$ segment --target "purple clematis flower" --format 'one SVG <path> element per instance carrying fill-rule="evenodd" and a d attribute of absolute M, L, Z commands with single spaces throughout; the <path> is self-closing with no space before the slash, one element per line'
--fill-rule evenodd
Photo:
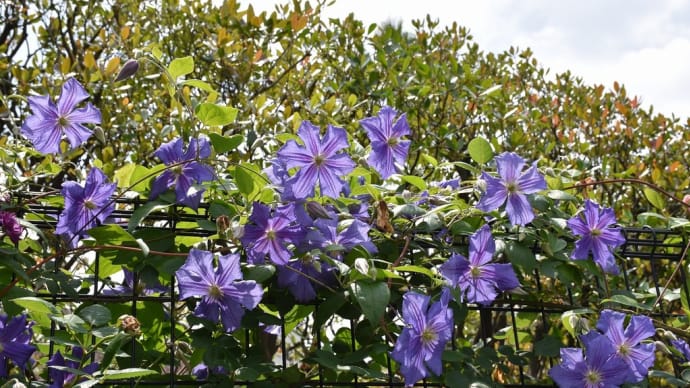
<path fill-rule="evenodd" d="M 605 336 L 609 338 L 616 350 L 616 356 L 626 362 L 631 372 L 628 376 L 627 382 L 633 383 L 640 382 L 647 376 L 649 368 L 654 364 L 655 356 L 655 345 L 652 343 L 642 343 L 640 342 L 651 337 L 655 334 L 655 328 L 650 318 L 642 315 L 633 315 L 630 321 L 624 332 L 623 327 L 626 314 L 610 310 L 602 310 L 597 327 Z"/>
<path fill-rule="evenodd" d="M 685 357 L 685 362 L 686 362 L 690 361 L 690 347 L 686 341 L 682 339 L 671 340 L 672 345 Z"/>
<path fill-rule="evenodd" d="M 28 97 L 29 105 L 34 114 L 26 119 L 21 129 L 21 133 L 31 141 L 36 149 L 43 154 L 60 152 L 60 143 L 64 133 L 68 140 L 73 149 L 86 142 L 93 132 L 82 124 L 101 124 L 101 112 L 90 103 L 87 103 L 85 107 L 77 109 L 77 105 L 89 96 L 81 84 L 74 78 L 70 78 L 63 84 L 61 93 L 56 105 L 48 95 Z"/>
<path fill-rule="evenodd" d="M 154 199 L 171 187 L 175 186 L 176 199 L 178 203 L 188 206 L 194 210 L 198 209 L 203 193 L 205 189 L 193 185 L 212 180 L 214 176 L 213 170 L 208 166 L 197 161 L 209 157 L 211 153 L 210 144 L 206 138 L 202 137 L 197 139 L 192 139 L 189 146 L 185 152 L 182 139 L 178 138 L 162 145 L 155 151 L 155 155 L 167 166 L 175 166 L 166 170 L 153 181 L 149 199 Z"/>
<path fill-rule="evenodd" d="M 134 284 L 134 273 L 126 268 L 122 267 L 124 275 L 124 283 L 113 288 L 104 290 L 102 295 L 134 295 L 132 294 L 148 296 L 156 293 L 164 293 L 168 291 L 167 287 L 161 285 L 156 279 L 155 283 L 150 285 L 146 284 L 139 279 L 137 279 L 137 285 Z"/>
<path fill-rule="evenodd" d="M 500 180 L 491 176 L 483 171 L 482 178 L 487 184 L 486 191 L 476 206 L 480 210 L 487 212 L 497 209 L 505 203 L 508 216 L 512 225 L 526 225 L 534 219 L 534 214 L 532 208 L 527 199 L 526 194 L 532 194 L 547 188 L 545 179 L 538 171 L 535 163 L 525 172 L 520 174 L 525 164 L 524 159 L 514 153 L 505 152 L 495 157 Z"/>
<path fill-rule="evenodd" d="M 463 255 L 455 254 L 440 267 L 440 271 L 451 287 L 458 287 L 468 302 L 477 303 L 485 305 L 491 304 L 497 296 L 497 291 L 505 291 L 517 288 L 520 284 L 510 263 L 502 264 L 489 264 L 495 251 L 495 243 L 488 225 L 484 225 L 470 237 L 469 262 Z"/>
<path fill-rule="evenodd" d="M 47 364 L 49 368 L 49 375 L 52 382 L 48 388 L 61 388 L 66 385 L 70 386 L 78 381 L 78 375 L 70 372 L 52 367 L 57 366 L 70 368 L 76 370 L 80 370 L 86 374 L 92 374 L 99 369 L 99 364 L 95 362 L 89 364 L 83 368 L 81 368 L 82 360 L 84 356 L 84 350 L 80 347 L 74 347 L 72 351 L 72 357 L 66 360 L 58 350 L 50 359 Z"/>
<path fill-rule="evenodd" d="M 14 244 L 18 244 L 23 228 L 19 223 L 14 213 L 6 211 L 0 211 L 0 228 L 3 234 L 9 237 Z"/>
<path fill-rule="evenodd" d="M 441 356 L 446 344 L 450 340 L 453 330 L 453 312 L 448 306 L 450 295 L 447 289 L 443 289 L 440 301 L 434 303 L 429 307 L 430 297 L 414 292 L 408 292 L 403 296 L 402 317 L 406 325 L 397 340 L 391 356 L 401 365 L 400 369 L 405 379 L 405 386 L 412 386 L 418 381 L 429 375 L 429 369 L 438 377 L 442 372 L 442 363 Z"/>
<path fill-rule="evenodd" d="M 338 260 L 342 260 L 342 254 L 350 250 L 359 245 L 371 253 L 377 253 L 377 248 L 369 238 L 368 233 L 371 228 L 368 224 L 356 219 L 351 221 L 349 225 L 338 234 L 339 221 L 334 213 L 331 218 L 320 218 L 314 221 L 314 228 L 307 233 L 306 241 L 310 248 L 317 248 L 323 250 L 333 258 Z"/>
<path fill-rule="evenodd" d="M 581 239 L 576 242 L 574 250 L 570 257 L 576 260 L 584 260 L 588 258 L 591 250 L 595 262 L 600 265 L 606 273 L 615 274 L 619 273 L 612 250 L 625 243 L 625 239 L 622 234 L 620 228 L 614 227 L 610 227 L 617 222 L 615 216 L 613 209 L 609 208 L 602 209 L 599 205 L 587 199 L 584 205 L 584 210 L 581 214 L 577 214 L 566 222 L 575 236 L 581 236 Z"/>
<path fill-rule="evenodd" d="M 317 294 L 316 287 L 323 284 L 328 286 L 332 285 L 336 282 L 335 271 L 336 269 L 327 263 L 319 260 L 318 258 L 308 254 L 305 258 L 291 261 L 286 265 L 277 268 L 278 273 L 277 276 L 278 286 L 284 288 L 288 289 L 298 302 L 303 303 L 311 301 L 315 299 Z"/>
<path fill-rule="evenodd" d="M 397 171 L 396 164 L 400 165 L 404 165 L 409 151 L 410 141 L 400 139 L 404 136 L 411 133 L 406 117 L 406 113 L 401 115 L 395 120 L 397 113 L 394 109 L 386 106 L 380 109 L 378 116 L 366 118 L 359 122 L 366 131 L 371 142 L 372 151 L 368 158 L 368 162 L 380 175 L 382 179 L 386 179 Z"/>
<path fill-rule="evenodd" d="M 31 356 L 38 348 L 30 344 L 33 333 L 31 328 L 32 324 L 27 321 L 27 316 L 23 314 L 10 319 L 7 315 L 0 313 L 0 377 L 8 377 L 8 360 L 11 360 L 18 368 L 24 369 Z"/>
<path fill-rule="evenodd" d="M 243 276 L 240 267 L 240 256 L 236 254 L 222 255 L 218 258 L 218 265 L 214 271 L 213 265 L 214 257 L 213 253 L 192 248 L 184 265 L 177 270 L 176 275 L 181 300 L 196 296 L 202 298 L 194 311 L 195 316 L 204 318 L 216 323 L 220 319 L 227 332 L 231 332 L 237 329 L 240 325 L 245 309 L 254 309 L 259 303 L 263 296 L 263 288 L 253 280 L 241 280 Z"/>
<path fill-rule="evenodd" d="M 228 374 L 227 370 L 222 366 L 216 366 L 212 368 L 207 366 L 206 364 L 202 362 L 194 367 L 192 370 L 192 375 L 194 375 L 197 380 L 207 380 L 210 376 L 215 375 L 221 375 Z"/>
<path fill-rule="evenodd" d="M 254 224 L 245 226 L 244 234 L 241 240 L 247 252 L 249 262 L 253 264 L 262 264 L 266 255 L 269 255 L 270 260 L 277 265 L 286 265 L 292 254 L 288 248 L 289 244 L 297 245 L 301 240 L 304 233 L 300 225 L 296 224 L 295 210 L 292 204 L 280 207 L 271 214 L 271 207 L 254 201 L 252 213 L 248 220 Z"/>
<path fill-rule="evenodd" d="M 585 357 L 583 357 L 581 348 L 564 348 L 560 350 L 562 363 L 551 368 L 549 374 L 559 387 L 612 388 L 618 387 L 626 381 L 630 372 L 625 362 L 621 359 L 615 356 L 616 350 L 608 338 L 595 331 L 591 331 L 580 337 L 585 346 Z"/>
<path fill-rule="evenodd" d="M 73 181 L 64 182 L 61 192 L 65 199 L 63 211 L 60 215 L 56 228 L 56 233 L 65 237 L 72 248 L 76 247 L 79 238 L 85 235 L 87 230 L 103 222 L 114 211 L 114 204 L 110 198 L 115 191 L 116 183 L 108 183 L 105 174 L 99 169 L 94 167 L 89 171 L 84 187 Z"/>
<path fill-rule="evenodd" d="M 355 164 L 346 153 L 338 153 L 342 148 L 348 148 L 347 135 L 344 129 L 329 125 L 325 135 L 321 140 L 319 136 L 319 128 L 304 120 L 297 132 L 305 146 L 300 146 L 293 140 L 288 141 L 278 152 L 278 157 L 285 165 L 288 170 L 299 166 L 299 171 L 289 180 L 293 195 L 298 199 L 302 199 L 313 196 L 317 181 L 323 196 L 338 197 L 345 183 L 340 178 L 354 170 Z"/>

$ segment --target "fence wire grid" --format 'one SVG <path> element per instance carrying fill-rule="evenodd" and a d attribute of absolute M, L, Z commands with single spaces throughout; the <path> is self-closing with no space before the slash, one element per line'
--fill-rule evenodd
<path fill-rule="evenodd" d="M 473 339 L 497 348 L 512 347 L 515 355 L 534 349 L 552 325 L 559 322 L 564 312 L 585 306 L 594 286 L 586 284 L 572 285 L 564 287 L 563 296 L 557 300 L 523 300 L 514 295 L 507 294 L 489 306 L 468 305 L 466 309 L 478 326 Z M 81 304 L 103 304 L 136 318 L 142 314 L 142 310 L 158 304 L 170 318 L 164 325 L 167 331 L 167 364 L 158 376 L 110 382 L 111 386 L 196 386 L 212 384 L 214 380 L 195 380 L 191 375 L 191 367 L 182 364 L 177 344 L 176 323 L 170 310 L 178 305 L 174 275 L 170 278 L 166 292 L 159 295 L 142 295 L 137 291 L 140 273 L 133 273 L 132 293 L 115 295 L 106 291 L 112 288 L 114 282 L 99 276 L 99 255 L 95 254 L 88 263 L 89 273 L 83 274 L 92 284 L 88 290 L 78 294 L 61 292 L 42 292 L 36 295 L 54 304 L 58 302 L 73 302 Z M 690 295 L 686 281 L 685 269 L 678 265 L 687 242 L 686 238 L 680 231 L 660 229 L 623 227 L 626 242 L 617 252 L 618 262 L 622 267 L 622 285 L 617 288 L 635 292 L 629 276 L 634 273 L 643 279 L 650 294 L 660 295 L 664 288 L 676 288 L 686 296 Z M 558 362 L 558 355 L 542 356 L 533 355 L 527 362 L 506 363 L 502 368 L 496 368 L 492 378 L 498 386 L 513 387 L 553 386 L 540 383 L 550 367 Z M 179 227 L 181 223 L 216 222 L 209 214 L 207 205 L 202 205 L 196 215 L 176 212 L 174 207 L 164 212 L 153 212 L 146 217 L 146 223 L 138 227 L 169 231 L 176 236 L 209 237 L 216 232 L 198 227 Z M 327 372 L 319 365 L 318 375 L 294 386 L 315 387 L 353 386 L 358 387 L 404 387 L 401 377 L 395 374 L 387 354 L 387 378 L 382 381 L 371 381 L 359 378 L 347 383 L 329 380 Z M 297 362 L 290 357 L 291 346 L 299 346 L 286 330 L 283 316 L 274 345 L 273 361 L 282 371 Z M 42 230 L 53 230 L 62 209 L 56 206 L 30 205 L 27 212 L 33 215 L 32 223 Z M 659 305 L 650 315 L 664 323 L 683 314 L 678 292 L 659 299 Z M 132 210 L 115 210 L 109 218 L 126 226 L 134 212 L 143 202 L 119 198 L 120 207 L 127 207 Z M 121 367 L 141 367 L 141 347 L 133 340 L 127 345 L 128 359 L 117 357 Z M 357 351 L 355 336 L 358 320 L 343 320 L 336 325 L 349 328 L 351 336 L 350 351 Z M 532 279 L 538 295 L 551 279 L 535 269 Z M 83 258 L 75 256 L 54 267 L 55 272 L 65 269 L 71 271 Z M 276 386 L 269 381 L 233 381 L 235 387 Z M 246 351 L 256 344 L 251 343 L 252 331 L 264 331 L 259 328 L 244 332 Z M 59 338 L 61 327 L 52 320 L 51 325 L 51 338 Z M 520 339 L 528 332 L 534 341 L 526 350 Z M 316 348 L 321 350 L 323 330 L 316 328 Z M 304 331 L 313 330 L 313 320 L 307 319 L 300 329 Z M 465 329 L 456 327 L 452 342 L 464 333 Z M 424 381 L 415 386 L 436 387 L 443 385 Z M 51 339 L 49 358 L 54 352 L 55 343 Z M 674 371 L 677 377 L 681 369 L 674 363 Z"/>

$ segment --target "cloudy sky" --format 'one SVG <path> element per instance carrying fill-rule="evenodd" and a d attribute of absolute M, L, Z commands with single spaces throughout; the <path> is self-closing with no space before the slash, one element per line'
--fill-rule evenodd
<path fill-rule="evenodd" d="M 411 29 L 410 19 L 423 17 L 428 13 L 445 25 L 455 21 L 469 28 L 480 48 L 486 51 L 500 52 L 512 46 L 530 47 L 539 61 L 553 72 L 569 70 L 589 84 L 602 84 L 610 89 L 615 80 L 625 85 L 629 95 L 638 95 L 642 100 L 643 106 L 653 105 L 655 111 L 685 119 L 690 116 L 690 1 L 682 0 L 565 0 L 561 1 L 541 0 L 337 0 L 325 10 L 325 17 L 342 17 L 352 12 L 367 24 L 388 21 L 401 21 Z M 273 10 L 275 4 L 285 2 L 276 0 L 251 0 L 256 10 Z"/>

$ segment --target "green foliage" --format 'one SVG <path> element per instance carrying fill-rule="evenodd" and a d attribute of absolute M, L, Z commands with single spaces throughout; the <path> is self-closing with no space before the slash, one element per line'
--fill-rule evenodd
<path fill-rule="evenodd" d="M 37 338 L 50 338 L 64 351 L 78 345 L 97 355 L 102 365 L 87 383 L 140 378 L 177 368 L 186 372 L 201 362 L 227 370 L 220 385 L 238 380 L 309 386 L 318 372 L 341 383 L 400 380 L 400 375 L 391 376 L 388 355 L 401 331 L 402 294 L 412 289 L 436 297 L 444 282 L 437 269 L 452 254 L 468 255 L 467 238 L 489 219 L 497 240 L 496 261 L 513 265 L 522 287 L 502 295 L 499 304 L 526 309 L 516 314 L 492 312 L 467 303 L 451 302 L 457 331 L 443 355 L 444 375 L 429 380 L 452 386 L 519 384 L 520 370 L 536 383 L 550 382 L 547 367 L 562 347 L 576 346 L 578 336 L 602 308 L 674 317 L 661 328 L 680 335 L 687 326 L 688 301 L 672 266 L 631 259 L 623 277 L 608 277 L 591 261 L 570 261 L 574 240 L 565 221 L 579 210 L 583 196 L 615 208 L 620 223 L 690 230 L 680 198 L 690 183 L 686 167 L 690 125 L 645 108 L 620 85 L 588 85 L 570 73 L 549 74 L 527 48 L 494 53 L 482 51 L 464 26 L 441 27 L 430 17 L 415 21 L 412 32 L 395 25 L 365 26 L 352 15 L 341 20 L 322 20 L 323 2 L 295 2 L 261 14 L 232 0 L 216 5 L 207 1 L 121 1 L 111 4 L 79 0 L 61 3 L 31 0 L 25 8 L 0 2 L 0 14 L 11 15 L 0 36 L 0 168 L 8 192 L 26 195 L 1 208 L 21 213 L 22 225 L 36 234 L 13 245 L 4 235 L 0 241 L 0 283 L 9 285 L 0 292 L 3 311 L 15 315 L 25 310 L 36 323 Z M 366 197 L 376 254 L 358 246 L 337 259 L 341 245 L 302 254 L 294 260 L 320 260 L 338 268 L 336 283 L 319 287 L 315 304 L 300 304 L 278 284 L 279 270 L 274 264 L 247 264 L 241 240 L 254 201 L 277 205 L 280 194 L 264 172 L 278 149 L 295 136 L 301 121 L 345 127 L 356 169 L 345 178 L 352 193 L 338 198 L 314 197 L 313 203 L 333 209 L 340 216 L 339 232 L 352 221 L 351 208 Z M 36 295 L 65 294 L 77 300 L 108 288 L 123 266 L 137 273 L 139 287 L 161 281 L 167 288 L 192 247 L 241 254 L 243 278 L 263 284 L 266 294 L 259 307 L 243 316 L 242 330 L 226 334 L 215 323 L 193 316 L 195 301 L 156 303 L 144 298 L 50 302 Z M 24 95 L 58 95 L 60 85 L 70 75 L 83 82 L 104 119 L 84 147 L 60 155 L 40 155 L 20 134 L 21 123 L 30 113 Z M 57 191 L 65 181 L 81 181 L 90 167 L 101 167 L 118 186 L 117 211 L 132 213 L 126 224 L 115 214 L 111 223 L 90 229 L 82 246 L 68 249 L 53 233 L 55 218 L 35 206 L 64 206 Z M 500 210 L 486 215 L 473 207 L 481 193 L 480 172 L 494 169 L 493 156 L 513 150 L 545 171 L 548 189 L 529 198 L 538 215 L 528 228 L 511 227 Z M 210 138 L 215 178 L 204 185 L 207 207 L 195 212 L 176 204 L 172 191 L 148 202 L 152 180 L 167 168 L 154 157 L 154 150 L 172 138 L 202 135 Z M 365 162 L 371 145 L 357 121 L 373 115 L 386 104 L 406 114 L 412 131 L 410 154 L 400 173 L 384 182 Z M 286 369 L 275 366 L 278 337 L 262 329 L 283 323 L 290 352 Z M 661 370 L 672 370 L 660 361 L 649 381 L 677 384 L 682 380 Z M 135 58 L 140 67 L 130 78 L 113 82 L 126 60 Z M 133 308 L 141 328 L 129 330 L 122 323 Z M 27 33 L 41 48 L 20 58 L 19 48 L 28 46 Z M 128 351 L 142 355 L 142 369 L 130 367 Z M 651 279 L 671 279 L 661 298 Z M 440 187 L 439 181 L 460 178 L 459 188 Z M 685 241 L 676 242 L 668 251 L 679 254 Z M 170 348 L 180 365 L 167 365 Z M 48 351 L 41 349 L 38 365 L 46 364 Z M 61 329 L 56 335 L 50 332 L 51 321 Z M 98 267 L 88 255 L 98 253 Z"/>

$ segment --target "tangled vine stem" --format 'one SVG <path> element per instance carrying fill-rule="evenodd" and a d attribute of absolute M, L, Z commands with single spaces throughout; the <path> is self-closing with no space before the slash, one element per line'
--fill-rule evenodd
<path fill-rule="evenodd" d="M 143 249 L 135 247 L 112 245 L 107 244 L 103 245 L 90 247 L 79 247 L 66 252 L 65 254 L 78 254 L 90 251 L 117 250 L 136 252 L 143 252 Z M 30 268 L 24 274 L 29 275 L 41 267 L 48 262 L 64 255 L 61 251 L 60 253 L 54 254 L 38 261 Z M 149 254 L 172 257 L 185 257 L 189 254 L 185 253 L 166 252 L 158 251 L 149 251 Z M 11 282 L 0 291 L 0 298 L 6 296 L 9 291 L 20 281 L 21 277 L 15 277 Z"/>
<path fill-rule="evenodd" d="M 564 190 L 568 190 L 582 188 L 590 186 L 613 184 L 619 183 L 640 184 L 646 186 L 663 195 L 669 199 L 678 203 L 679 203 L 687 209 L 690 210 L 690 203 L 686 203 L 669 192 L 650 182 L 634 178 L 621 178 L 617 179 L 608 179 L 604 180 L 580 183 L 564 188 Z M 690 248 L 690 240 L 685 246 L 679 259 L 671 275 L 664 285 L 660 293 L 657 297 L 652 307 L 657 306 L 667 291 L 671 281 L 673 280 L 679 271 L 685 259 Z"/>

